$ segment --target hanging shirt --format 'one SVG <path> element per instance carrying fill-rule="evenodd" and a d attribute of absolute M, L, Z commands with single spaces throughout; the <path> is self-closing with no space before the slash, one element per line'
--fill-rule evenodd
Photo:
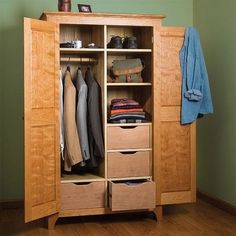
<path fill-rule="evenodd" d="M 71 74 L 68 70 L 65 72 L 64 93 L 64 117 L 63 115 L 64 123 L 65 145 L 65 156 L 64 169 L 67 171 L 71 171 L 71 167 L 76 164 L 82 161 L 81 149 L 80 148 L 79 138 L 77 130 L 75 117 L 76 103 L 76 89 L 73 84 L 72 81 Z"/>
<path fill-rule="evenodd" d="M 182 75 L 182 93 L 181 116 L 181 124 L 185 124 L 190 123 L 194 121 L 199 117 L 205 114 L 213 113 L 213 108 L 210 90 L 209 85 L 208 76 L 206 68 L 203 54 L 198 33 L 195 29 L 191 27 L 187 27 L 185 33 L 185 37 L 183 46 L 180 52 L 180 60 Z"/>
<path fill-rule="evenodd" d="M 63 82 L 62 71 L 61 68 L 59 73 L 60 77 L 59 79 L 60 81 L 60 150 L 62 159 L 64 160 L 64 133 L 63 116 Z"/>

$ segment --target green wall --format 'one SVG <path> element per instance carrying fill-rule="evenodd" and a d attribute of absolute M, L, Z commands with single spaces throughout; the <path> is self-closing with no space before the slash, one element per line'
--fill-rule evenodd
<path fill-rule="evenodd" d="M 57 0 L 0 0 L 0 33 L 1 37 L 0 50 L 1 54 L 0 61 L 1 68 L 0 85 L 0 123 L 1 127 L 0 138 L 0 201 L 8 200 L 23 199 L 23 122 L 22 118 L 23 114 L 23 43 L 22 24 L 24 16 L 35 18 L 39 17 L 42 11 L 57 11 Z M 165 25 L 180 26 L 192 25 L 193 21 L 193 0 L 121 0 L 117 1 L 105 0 L 90 0 L 79 3 L 85 3 L 90 4 L 94 12 L 140 13 L 166 14 L 168 17 L 164 22 Z M 73 11 L 77 11 L 76 5 L 77 1 L 73 0 Z"/>
<path fill-rule="evenodd" d="M 3 88 L 0 84 L 0 199 L 1 201 L 2 191 L 2 165 L 3 167 L 2 160 L 3 154 L 2 150 L 3 146 L 2 143 L 3 145 L 3 132 L 2 128 L 3 126 L 3 110 L 2 103 L 3 99 L 2 88 Z M 2 63 L 0 63 L 0 75 L 1 73 L 0 79 L 0 83 L 2 80 L 2 73 L 1 75 L 2 69 Z M 3 40 L 1 39 L 3 38 L 1 32 L 0 35 L 0 45 L 2 45 Z M 3 22 L 2 21 L 1 13 L 0 16 L 0 30 Z M 0 47 L 0 55 L 3 55 L 3 51 L 1 46 Z M 2 6 L 0 1 L 0 9 L 2 9 Z"/>
<path fill-rule="evenodd" d="M 236 206 L 236 26 L 236 0 L 230 0 L 224 1 L 220 0 L 194 0 L 194 26 L 196 26 L 200 33 L 208 71 L 214 105 L 214 114 L 198 122 L 198 138 L 197 155 L 198 159 L 197 164 L 197 178 L 198 188 L 202 191 Z"/>

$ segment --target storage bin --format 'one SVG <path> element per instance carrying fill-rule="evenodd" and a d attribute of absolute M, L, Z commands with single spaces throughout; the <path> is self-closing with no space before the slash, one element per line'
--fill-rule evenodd
<path fill-rule="evenodd" d="M 105 182 L 101 181 L 101 182 L 78 183 L 62 183 L 61 186 L 61 209 L 64 210 L 68 210 L 90 208 L 97 208 L 104 207 L 105 205 Z"/>
<path fill-rule="evenodd" d="M 151 165 L 150 161 L 151 159 L 150 154 L 151 156 L 151 151 L 135 151 L 133 152 L 116 152 L 108 153 L 108 178 L 125 177 L 151 176 Z"/>
<path fill-rule="evenodd" d="M 134 183 L 130 185 L 126 183 L 112 182 L 113 181 L 109 182 L 109 205 L 112 211 L 116 211 L 146 209 L 154 209 L 155 207 L 155 183 L 151 181 L 147 181 L 140 183 Z"/>
<path fill-rule="evenodd" d="M 150 130 L 151 126 L 149 125 L 142 125 L 140 126 L 108 126 L 107 133 L 108 150 L 125 149 L 133 149 L 150 148 L 151 146 Z"/>

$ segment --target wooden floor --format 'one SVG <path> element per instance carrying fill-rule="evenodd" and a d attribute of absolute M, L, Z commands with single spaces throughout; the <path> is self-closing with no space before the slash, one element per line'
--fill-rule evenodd
<path fill-rule="evenodd" d="M 68 236 L 83 235 L 88 236 L 93 235 L 95 236 L 100 235 L 104 236 L 108 235 L 115 236 L 137 235 L 174 236 L 211 236 L 236 236 L 236 217 L 212 206 L 202 201 L 198 200 L 196 204 L 169 206 L 164 208 L 164 216 L 162 222 L 156 222 L 153 218 L 153 214 L 129 214 L 89 217 L 80 217 L 59 219 L 55 229 L 50 231 L 44 228 L 44 221 L 42 220 L 27 224 L 23 223 L 23 209 L 0 210 L 0 236 L 15 235 L 34 235 L 32 236 L 45 235 L 51 236 L 58 235 L 70 235 Z"/>

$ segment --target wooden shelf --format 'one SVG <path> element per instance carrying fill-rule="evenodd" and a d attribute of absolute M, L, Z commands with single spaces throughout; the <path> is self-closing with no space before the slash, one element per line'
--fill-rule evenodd
<path fill-rule="evenodd" d="M 60 53 L 63 54 L 76 54 L 80 53 L 89 54 L 93 53 L 104 52 L 104 48 L 60 48 Z"/>
<path fill-rule="evenodd" d="M 151 53 L 152 51 L 152 49 L 109 49 L 111 48 L 107 49 L 107 52 L 110 53 L 119 53 L 117 54 L 122 53 Z"/>
<path fill-rule="evenodd" d="M 61 183 L 71 183 L 88 182 L 105 181 L 105 178 L 89 173 L 88 173 L 81 175 L 83 174 L 77 175 L 75 174 L 71 175 L 63 174 L 63 176 L 61 178 Z"/>
<path fill-rule="evenodd" d="M 147 123 L 107 123 L 108 128 L 110 126 L 116 126 L 120 127 L 127 126 L 139 126 L 150 125 L 153 123 L 149 122 L 145 122 Z"/>
<path fill-rule="evenodd" d="M 152 86 L 152 83 L 148 82 L 143 82 L 141 83 L 107 83 L 107 86 L 115 86 L 113 87 L 118 86 Z"/>
<path fill-rule="evenodd" d="M 148 151 L 152 151 L 152 148 L 141 148 L 143 149 L 139 148 L 141 149 L 119 149 L 111 150 L 107 150 L 107 153 L 120 152 L 135 152 Z"/>
<path fill-rule="evenodd" d="M 138 177 L 131 177 L 117 178 L 108 178 L 108 181 L 119 181 L 128 180 L 126 181 L 133 180 L 137 180 L 150 179 L 153 177 L 151 176 L 140 176 Z"/>
<path fill-rule="evenodd" d="M 79 52 L 86 53 L 91 53 L 100 52 L 104 52 L 105 50 L 104 48 L 60 48 L 60 52 L 63 53 L 81 53 Z M 107 52 L 110 53 L 151 53 L 152 51 L 152 49 L 106 49 Z"/>

